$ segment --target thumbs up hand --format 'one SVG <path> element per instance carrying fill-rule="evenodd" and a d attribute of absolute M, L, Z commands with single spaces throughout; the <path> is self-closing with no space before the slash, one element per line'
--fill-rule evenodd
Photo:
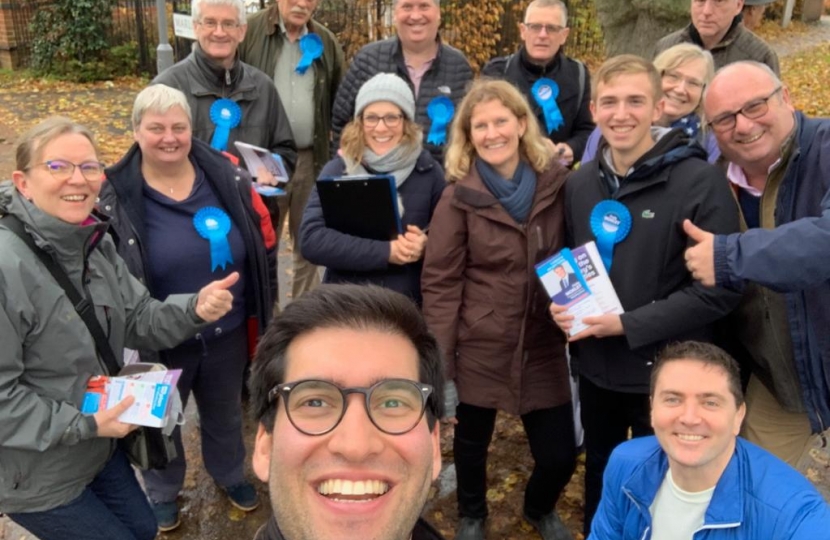
<path fill-rule="evenodd" d="M 232 306 L 233 296 L 227 289 L 233 285 L 239 280 L 239 276 L 238 272 L 234 272 L 221 280 L 213 281 L 204 287 L 199 291 L 195 308 L 196 314 L 206 322 L 211 323 L 216 321 L 229 312 Z"/>
<path fill-rule="evenodd" d="M 685 256 L 686 266 L 693 278 L 699 281 L 705 286 L 715 286 L 714 251 L 714 235 L 699 228 L 688 219 L 683 222 L 683 230 L 696 245 L 685 250 Z"/>

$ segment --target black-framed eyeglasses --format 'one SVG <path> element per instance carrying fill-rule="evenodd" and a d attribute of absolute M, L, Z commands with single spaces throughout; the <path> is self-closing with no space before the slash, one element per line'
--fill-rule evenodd
<path fill-rule="evenodd" d="M 403 118 L 403 114 L 394 114 L 390 113 L 382 116 L 371 114 L 362 116 L 363 123 L 368 127 L 376 127 L 381 120 L 382 120 L 387 127 L 392 128 L 397 127 L 401 122 Z"/>
<path fill-rule="evenodd" d="M 769 109 L 768 101 L 777 93 L 782 90 L 783 86 L 778 86 L 768 95 L 762 98 L 751 101 L 736 111 L 719 115 L 706 124 L 718 132 L 723 132 L 728 131 L 734 128 L 737 122 L 737 115 L 740 114 L 749 119 L 756 119 L 767 113 Z"/>
<path fill-rule="evenodd" d="M 667 70 L 663 70 L 661 73 L 661 77 L 667 80 L 672 84 L 678 85 L 682 82 L 684 82 L 687 88 L 702 91 L 705 85 L 702 81 L 693 78 L 687 77 L 675 71 Z"/>
<path fill-rule="evenodd" d="M 199 24 L 209 31 L 215 31 L 217 27 L 221 27 L 223 31 L 228 32 L 235 30 L 242 25 L 237 21 L 228 20 L 218 21 L 211 19 L 205 19 L 207 20 L 197 21 L 198 25 Z"/>
<path fill-rule="evenodd" d="M 544 29 L 547 34 L 556 34 L 564 30 L 564 27 L 562 26 L 552 24 L 530 23 L 522 23 L 531 33 L 535 34 L 539 34 Z"/>
<path fill-rule="evenodd" d="M 99 181 L 103 178 L 105 166 L 104 162 L 89 161 L 77 164 L 64 160 L 49 160 L 42 163 L 32 165 L 25 170 L 29 170 L 35 167 L 45 167 L 55 179 L 62 181 L 70 179 L 74 173 L 76 167 L 80 169 L 82 176 L 88 181 Z"/>
<path fill-rule="evenodd" d="M 370 421 L 381 431 L 390 435 L 399 435 L 407 433 L 416 427 L 423 416 L 429 397 L 433 390 L 431 385 L 405 379 L 384 379 L 369 387 L 358 387 L 342 388 L 329 381 L 310 379 L 280 384 L 270 390 L 268 396 L 269 403 L 282 396 L 287 416 L 292 425 L 300 432 L 312 436 L 324 435 L 334 430 L 344 417 L 348 403 L 347 396 L 356 393 L 363 394 L 364 398 L 363 402 Z"/>

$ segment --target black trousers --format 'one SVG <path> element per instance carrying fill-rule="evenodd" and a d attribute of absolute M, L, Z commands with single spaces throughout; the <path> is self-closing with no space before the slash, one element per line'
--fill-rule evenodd
<path fill-rule="evenodd" d="M 574 438 L 574 429 L 571 403 L 561 406 L 533 411 L 521 416 L 535 465 L 525 490 L 524 511 L 532 518 L 537 519 L 553 510 L 561 492 L 569 481 L 575 469 L 576 452 Z M 485 518 L 488 514 L 486 499 L 486 465 L 489 446 L 495 426 L 496 410 L 462 403 L 458 405 L 453 446 L 458 487 L 457 496 L 460 517 Z"/>
<path fill-rule="evenodd" d="M 579 391 L 581 406 L 581 418 L 584 430 L 584 443 L 586 454 L 585 477 L 585 514 L 584 531 L 587 539 L 590 529 L 590 525 L 598 506 L 602 494 L 603 474 L 611 453 L 616 446 L 628 439 L 628 433 L 630 428 L 633 438 L 653 434 L 650 422 L 649 399 L 648 394 L 618 392 L 599 387 L 584 377 L 579 378 Z"/>

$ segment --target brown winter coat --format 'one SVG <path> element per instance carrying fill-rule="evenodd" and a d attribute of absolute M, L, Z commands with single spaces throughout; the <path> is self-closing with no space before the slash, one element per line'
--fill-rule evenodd
<path fill-rule="evenodd" d="M 566 170 L 556 165 L 538 176 L 536 192 L 527 225 L 518 224 L 488 190 L 474 166 L 465 178 L 446 188 L 432 218 L 422 275 L 423 310 L 427 323 L 445 353 L 447 377 L 455 381 L 461 403 L 500 409 L 512 414 L 524 414 L 534 410 L 562 405 L 570 401 L 564 337 L 552 321 L 548 312 L 549 298 L 535 274 L 534 265 L 564 247 L 564 185 Z"/>

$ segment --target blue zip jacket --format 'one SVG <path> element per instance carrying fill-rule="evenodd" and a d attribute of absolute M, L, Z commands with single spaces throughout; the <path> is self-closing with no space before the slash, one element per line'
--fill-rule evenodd
<path fill-rule="evenodd" d="M 738 437 L 734 454 L 718 482 L 704 518 L 704 524 L 693 536 L 693 540 L 816 540 L 830 538 L 830 508 L 813 486 L 793 468 L 764 450 Z M 617 447 L 612 454 L 604 474 L 602 499 L 592 524 L 589 540 L 650 540 L 652 519 L 649 509 L 668 470 L 667 457 L 655 436 L 630 440 Z"/>
<path fill-rule="evenodd" d="M 821 432 L 830 427 L 830 300 L 830 119 L 809 119 L 797 111 L 794 145 L 784 178 L 780 186 L 774 210 L 775 229 L 752 229 L 740 234 L 716 235 L 714 241 L 714 261 L 717 285 L 735 289 L 741 289 L 744 280 L 752 281 L 785 295 L 795 363 L 803 393 L 805 405 L 814 432 Z"/>

